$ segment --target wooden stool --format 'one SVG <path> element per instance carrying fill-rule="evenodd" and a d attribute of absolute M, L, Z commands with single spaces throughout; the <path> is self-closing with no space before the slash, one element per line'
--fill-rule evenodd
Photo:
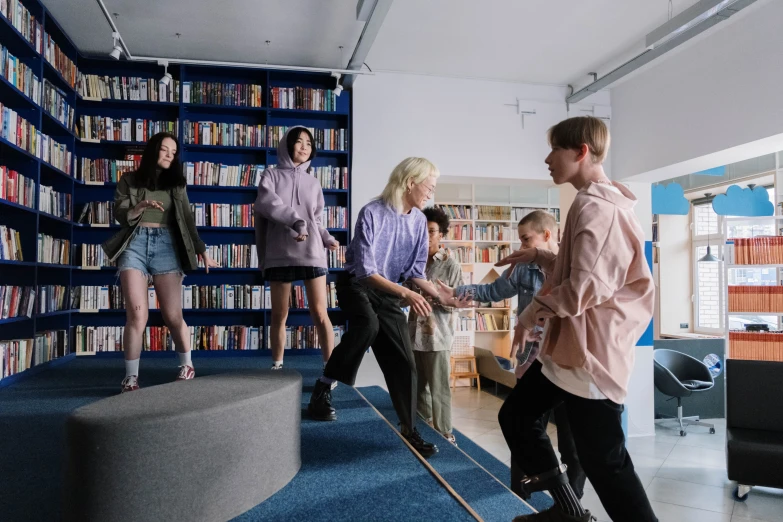
<path fill-rule="evenodd" d="M 476 385 L 479 392 L 480 390 L 480 376 L 477 370 L 477 365 L 475 355 L 452 355 L 450 360 L 451 366 L 451 387 L 455 389 L 456 383 L 456 379 L 461 378 L 465 378 L 476 379 Z M 467 362 L 468 367 L 468 371 L 457 371 L 457 362 Z"/>

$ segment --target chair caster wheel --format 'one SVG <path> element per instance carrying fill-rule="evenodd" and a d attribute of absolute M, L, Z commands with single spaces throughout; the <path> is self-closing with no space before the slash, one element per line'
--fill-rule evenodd
<path fill-rule="evenodd" d="M 711 434 L 715 434 L 716 432 L 715 428 L 710 428 L 710 429 L 709 433 Z"/>
<path fill-rule="evenodd" d="M 681 437 L 685 437 L 687 433 L 685 432 L 687 431 L 681 430 L 679 433 Z"/>
<path fill-rule="evenodd" d="M 749 493 L 750 492 L 746 492 L 744 495 L 740 495 L 739 491 L 739 487 L 735 487 L 733 491 L 732 495 L 734 499 L 735 500 L 739 502 L 744 502 L 748 499 Z"/>

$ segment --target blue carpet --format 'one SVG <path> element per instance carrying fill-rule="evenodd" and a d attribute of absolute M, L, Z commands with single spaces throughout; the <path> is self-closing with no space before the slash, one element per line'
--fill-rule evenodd
<path fill-rule="evenodd" d="M 453 430 L 457 439 L 458 448 L 455 448 L 424 422 L 419 422 L 417 426 L 425 439 L 436 443 L 440 451 L 438 456 L 431 458 L 430 462 L 440 474 L 444 476 L 460 495 L 486 520 L 508 520 L 508 518 L 493 518 L 499 514 L 491 511 L 486 514 L 478 509 L 479 502 L 471 499 L 473 484 L 467 483 L 468 490 L 465 494 L 456 484 L 463 474 L 455 475 L 446 467 L 457 466 L 468 466 L 469 460 L 465 458 L 462 452 L 466 454 L 506 486 L 510 483 L 510 468 L 457 430 Z M 380 387 L 375 386 L 360 388 L 361 393 L 385 416 L 396 425 L 398 418 L 394 410 L 388 393 Z M 554 504 L 551 497 L 542 492 L 533 494 L 527 503 L 539 512 L 548 509 Z M 523 506 L 514 516 L 525 513 L 528 508 L 514 495 L 503 488 L 506 493 L 519 501 L 519 504 L 512 504 L 506 503 L 516 509 L 518 505 Z M 472 463 L 470 471 L 478 477 L 487 475 Z M 442 456 L 452 462 L 445 466 L 441 472 L 439 458 Z M 488 494 L 495 494 L 494 489 L 488 489 Z"/>
<path fill-rule="evenodd" d="M 311 421 L 302 415 L 302 468 L 292 482 L 266 501 L 235 519 L 242 522 L 269 520 L 350 520 L 406 521 L 417 520 L 470 521 L 474 519 L 434 478 L 382 420 L 352 388 L 341 385 L 333 392 L 339 421 L 328 423 Z M 74 409 L 117 393 L 124 373 L 122 359 L 115 357 L 84 357 L 52 368 L 0 390 L 0 440 L 4 442 L 0 455 L 0 518 L 5 522 L 36 520 L 56 521 L 60 519 L 60 501 L 66 417 Z M 196 357 L 194 363 L 199 376 L 249 369 L 262 369 L 270 367 L 270 357 Z M 140 385 L 148 386 L 170 382 L 176 376 L 176 358 L 168 357 L 143 357 L 140 372 Z M 320 355 L 286 357 L 286 367 L 301 371 L 304 380 L 303 409 L 316 378 L 321 372 Z"/>

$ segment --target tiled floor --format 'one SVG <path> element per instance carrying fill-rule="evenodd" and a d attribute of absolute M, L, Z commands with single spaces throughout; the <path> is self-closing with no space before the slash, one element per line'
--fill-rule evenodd
<path fill-rule="evenodd" d="M 627 447 L 653 507 L 661 522 L 783 522 L 783 491 L 760 488 L 753 489 L 746 503 L 735 502 L 732 498 L 733 484 L 727 478 L 724 449 L 725 439 L 725 420 L 713 420 L 717 434 L 709 435 L 706 428 L 690 427 L 687 437 L 679 437 L 676 432 L 658 428 L 655 437 L 630 438 Z M 503 400 L 487 392 L 479 392 L 474 388 L 457 388 L 453 394 L 453 419 L 454 427 L 505 463 L 509 464 L 510 454 L 497 422 L 497 414 Z M 601 521 L 610 521 L 596 494 L 588 484 L 583 500 L 584 505 Z M 550 425 L 550 436 L 555 434 L 554 426 Z"/>

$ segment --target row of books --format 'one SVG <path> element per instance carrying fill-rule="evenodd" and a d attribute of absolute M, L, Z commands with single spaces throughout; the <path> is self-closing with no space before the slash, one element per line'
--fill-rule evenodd
<path fill-rule="evenodd" d="M 476 248 L 476 263 L 496 263 L 511 253 L 511 249 L 507 245 L 503 246 L 496 245 L 483 248 Z"/>
<path fill-rule="evenodd" d="M 37 260 L 39 263 L 60 264 L 67 265 L 71 260 L 70 251 L 71 241 L 64 239 L 56 238 L 43 233 L 38 233 L 37 241 Z"/>
<path fill-rule="evenodd" d="M 511 221 L 511 210 L 509 206 L 486 205 L 475 205 L 473 208 L 473 214 L 477 220 L 494 220 Z"/>
<path fill-rule="evenodd" d="M 26 177 L 11 169 L 5 166 L 0 165 L 0 199 L 4 200 L 31 208 L 35 208 L 35 182 L 33 179 Z"/>
<path fill-rule="evenodd" d="M 43 54 L 43 30 L 42 21 L 37 20 L 24 5 L 20 0 L 0 0 L 0 14 L 6 18 L 13 26 L 36 50 L 39 54 Z"/>
<path fill-rule="evenodd" d="M 70 309 L 70 305 L 68 291 L 68 287 L 61 285 L 38 285 L 38 294 L 37 313 L 41 314 Z"/>
<path fill-rule="evenodd" d="M 783 286 L 742 286 L 728 285 L 728 304 L 730 312 L 761 312 L 778 313 L 783 311 Z"/>
<path fill-rule="evenodd" d="M 255 245 L 241 244 L 225 244 L 223 245 L 208 245 L 206 251 L 210 258 L 217 261 L 221 267 L 230 268 L 259 268 L 257 250 Z M 199 266 L 203 266 L 203 262 L 199 259 Z"/>
<path fill-rule="evenodd" d="M 476 323 L 475 318 L 466 316 L 458 316 L 456 320 L 456 331 L 475 331 L 476 327 L 475 326 Z"/>
<path fill-rule="evenodd" d="M 184 169 L 188 185 L 205 186 L 256 187 L 260 184 L 261 177 L 265 169 L 265 165 L 253 164 L 227 165 L 222 163 L 202 162 L 185 162 Z"/>
<path fill-rule="evenodd" d="M 327 249 L 327 264 L 329 268 L 344 268 L 345 264 L 345 255 L 347 250 L 347 246 L 342 245 L 337 249 L 333 251 Z"/>
<path fill-rule="evenodd" d="M 263 107 L 263 86 L 256 84 L 242 84 L 198 81 L 186 81 L 182 83 L 183 102 L 188 103 L 248 107 Z"/>
<path fill-rule="evenodd" d="M 122 160 L 108 159 L 98 159 L 82 158 L 78 160 L 77 179 L 87 183 L 117 183 L 123 175 L 137 170 L 141 160 L 141 155 L 126 155 L 126 159 Z"/>
<path fill-rule="evenodd" d="M 75 111 L 73 106 L 67 101 L 65 93 L 47 80 L 44 80 L 44 89 L 42 103 L 43 109 L 60 122 L 64 126 L 69 129 L 73 129 Z"/>
<path fill-rule="evenodd" d="M 302 87 L 272 87 L 271 92 L 271 104 L 273 108 L 306 110 L 319 111 L 336 111 L 337 105 L 337 97 L 333 90 L 318 89 Z"/>
<path fill-rule="evenodd" d="M 511 228 L 495 224 L 490 224 L 488 225 L 477 225 L 475 228 L 475 237 L 476 241 L 510 241 L 514 240 L 514 236 L 512 235 Z"/>
<path fill-rule="evenodd" d="M 544 209 L 540 208 L 524 207 L 512 207 L 511 212 L 511 221 L 517 223 L 527 215 L 535 211 L 544 210 L 549 213 L 552 214 L 558 224 L 560 221 L 560 208 L 548 208 Z"/>
<path fill-rule="evenodd" d="M 65 145 L 58 142 L 36 129 L 36 127 L 10 108 L 5 106 L 0 101 L 0 137 L 35 156 L 40 159 L 70 175 L 71 171 L 72 155 Z"/>
<path fill-rule="evenodd" d="M 71 219 L 71 203 L 72 195 L 69 193 L 61 193 L 46 185 L 39 186 L 39 199 L 38 210 L 48 214 L 66 219 Z"/>
<path fill-rule="evenodd" d="M 469 241 L 473 240 L 473 227 L 469 225 L 452 225 L 449 229 L 446 239 L 453 241 Z"/>
<path fill-rule="evenodd" d="M 285 349 L 318 349 L 323 347 L 318 338 L 317 329 L 313 326 L 287 326 L 285 330 Z M 344 326 L 333 326 L 334 338 L 334 346 L 337 346 L 345 332 Z M 271 339 L 271 327 L 267 327 L 267 339 Z"/>
<path fill-rule="evenodd" d="M 469 264 L 475 262 L 475 258 L 474 251 L 473 247 L 459 247 L 455 248 L 449 248 L 447 249 L 451 257 L 461 264 Z"/>
<path fill-rule="evenodd" d="M 0 75 L 22 92 L 35 103 L 40 105 L 41 101 L 41 80 L 33 71 L 33 69 L 28 66 L 22 61 L 11 53 L 6 47 L 0 45 Z"/>
<path fill-rule="evenodd" d="M 19 261 L 24 261 L 21 243 L 21 235 L 18 231 L 4 225 L 0 225 L 0 260 Z"/>
<path fill-rule="evenodd" d="M 19 317 L 32 317 L 32 314 L 35 309 L 35 299 L 36 293 L 34 288 L 29 286 L 20 286 L 0 285 L 0 319 L 5 319 Z"/>
<path fill-rule="evenodd" d="M 204 121 L 198 122 L 193 122 L 185 120 L 183 126 L 183 144 L 194 144 L 220 146 L 251 147 L 265 147 L 267 142 L 267 125 L 251 125 L 236 123 L 228 123 Z"/>
<path fill-rule="evenodd" d="M 509 330 L 509 318 L 507 314 L 503 314 L 502 318 L 497 316 L 494 314 L 486 312 L 476 312 L 475 322 L 476 321 L 475 331 L 497 331 L 502 330 L 504 331 Z"/>
<path fill-rule="evenodd" d="M 189 326 L 189 333 L 191 349 L 196 350 L 222 351 L 227 350 L 257 350 L 261 348 L 262 341 L 260 328 L 256 327 L 236 325 L 237 326 Z M 85 326 L 81 325 L 74 327 L 75 334 L 74 353 L 113 352 L 121 352 L 124 327 L 120 326 Z M 169 329 L 164 326 L 152 326 L 146 328 L 142 340 L 142 351 L 174 351 L 175 347 Z"/>
<path fill-rule="evenodd" d="M 437 204 L 436 207 L 444 211 L 450 219 L 465 220 L 473 220 L 473 211 L 472 207 L 464 205 L 447 205 Z"/>
<path fill-rule="evenodd" d="M 172 79 L 167 87 L 159 79 L 136 77 L 126 77 L 89 74 L 78 73 L 77 91 L 83 98 L 120 100 L 131 101 L 179 102 L 179 81 Z"/>
<path fill-rule="evenodd" d="M 154 135 L 160 132 L 168 132 L 176 135 L 178 131 L 178 120 L 172 121 L 161 121 L 132 118 L 113 118 L 100 116 L 80 115 L 77 136 L 83 140 L 128 141 L 146 142 Z"/>
<path fill-rule="evenodd" d="M 24 339 L 0 341 L 0 379 L 19 373 L 37 365 L 62 357 L 70 353 L 69 344 L 69 336 L 67 330 L 57 330 L 44 332 L 37 334 L 34 339 Z"/>
<path fill-rule="evenodd" d="M 75 64 L 56 43 L 52 37 L 48 33 L 44 32 L 43 53 L 44 59 L 48 62 L 58 71 L 69 86 L 75 89 L 78 72 Z"/>
<path fill-rule="evenodd" d="M 778 331 L 772 332 L 759 332 L 729 331 L 729 338 L 730 343 L 729 352 L 729 358 L 736 359 L 783 362 L 783 332 Z"/>
<path fill-rule="evenodd" d="M 338 167 L 322 166 L 320 167 L 311 167 L 311 174 L 317 178 L 322 188 L 327 189 L 347 189 L 349 185 L 348 174 L 348 167 Z"/>
<path fill-rule="evenodd" d="M 264 287 L 259 285 L 182 285 L 181 302 L 182 308 L 186 310 L 195 309 L 262 309 Z M 105 286 L 82 286 L 74 287 L 73 298 L 74 307 L 82 311 L 109 310 L 120 310 L 126 308 L 120 285 L 107 285 Z M 150 286 L 147 290 L 147 304 L 149 309 L 160 309 L 160 303 L 154 287 Z"/>
<path fill-rule="evenodd" d="M 196 203 L 191 203 L 191 210 L 197 227 L 198 226 L 227 227 L 252 227 L 254 224 L 254 206 L 250 204 Z"/>
<path fill-rule="evenodd" d="M 765 264 L 783 264 L 783 236 L 761 236 L 752 238 L 735 238 L 729 241 L 725 249 L 726 254 L 725 261 L 728 263 L 742 265 Z"/>
<path fill-rule="evenodd" d="M 77 221 L 77 223 L 100 225 L 118 224 L 114 217 L 114 201 L 103 202 L 97 201 L 93 201 L 84 204 L 81 212 Z"/>
<path fill-rule="evenodd" d="M 308 128 L 312 135 L 315 141 L 314 145 L 318 150 L 333 151 L 346 151 L 348 148 L 348 133 L 347 129 L 324 129 Z M 277 147 L 279 142 L 290 127 L 288 126 L 270 126 L 269 131 L 268 147 Z"/>
<path fill-rule="evenodd" d="M 289 298 L 289 307 L 301 309 L 309 308 L 309 304 L 307 294 L 304 285 L 300 284 L 296 284 L 291 286 L 291 292 Z M 334 282 L 330 282 L 326 284 L 327 308 L 338 308 L 338 303 L 336 291 L 336 287 Z"/>
<path fill-rule="evenodd" d="M 322 224 L 327 228 L 348 228 L 348 215 L 347 208 L 335 206 L 326 206 L 323 211 Z"/>
<path fill-rule="evenodd" d="M 111 262 L 99 244 L 82 244 L 78 246 L 78 258 L 73 260 L 78 263 L 83 267 L 89 267 L 94 268 L 115 266 L 115 262 Z"/>

